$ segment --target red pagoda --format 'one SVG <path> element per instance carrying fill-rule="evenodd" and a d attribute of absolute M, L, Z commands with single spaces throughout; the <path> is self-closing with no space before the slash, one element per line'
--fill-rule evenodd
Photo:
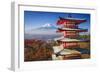
<path fill-rule="evenodd" d="M 70 17 L 66 18 L 59 17 L 59 20 L 57 22 L 58 28 L 57 32 L 60 33 L 64 34 L 63 35 L 62 37 L 56 38 L 53 40 L 58 41 L 56 42 L 60 44 L 57 46 L 55 46 L 53 47 L 54 53 L 52 56 L 53 59 L 77 59 L 81 58 L 81 53 L 78 51 L 74 50 L 74 48 L 79 48 L 79 44 L 77 43 L 85 41 L 80 39 L 79 38 L 79 33 L 82 32 L 87 32 L 87 29 L 82 29 L 78 27 L 78 25 L 84 22 L 86 22 L 86 20 L 84 19 L 79 19 Z"/>

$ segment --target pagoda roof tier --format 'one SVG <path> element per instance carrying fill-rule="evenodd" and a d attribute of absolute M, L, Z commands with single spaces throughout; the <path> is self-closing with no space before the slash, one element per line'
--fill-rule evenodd
<path fill-rule="evenodd" d="M 62 47 L 60 46 L 53 46 L 54 52 L 55 54 L 59 53 L 59 55 L 63 55 L 74 54 L 81 54 L 79 51 L 67 49 L 62 49 Z"/>
<path fill-rule="evenodd" d="M 86 20 L 86 19 L 73 18 L 68 18 L 70 17 L 66 18 L 59 17 L 59 19 L 57 23 L 59 25 L 66 23 L 64 22 L 71 24 L 69 23 L 79 24 L 87 21 Z"/>
<path fill-rule="evenodd" d="M 64 55 L 73 54 L 81 54 L 79 51 L 67 49 L 65 49 L 61 51 L 60 54 L 60 55 Z"/>
<path fill-rule="evenodd" d="M 58 31 L 57 32 L 69 31 L 73 31 L 82 32 L 87 32 L 87 29 L 83 29 L 79 28 L 75 29 L 77 28 L 73 29 L 74 28 L 58 28 Z"/>
<path fill-rule="evenodd" d="M 82 42 L 86 40 L 77 39 L 73 39 L 61 37 L 53 39 L 56 41 L 67 42 Z"/>

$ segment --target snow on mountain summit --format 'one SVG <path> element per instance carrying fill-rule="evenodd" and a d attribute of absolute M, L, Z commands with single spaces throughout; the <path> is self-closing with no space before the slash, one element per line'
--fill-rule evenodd
<path fill-rule="evenodd" d="M 47 23 L 43 25 L 41 26 L 43 27 L 52 27 L 52 25 L 48 23 Z"/>
<path fill-rule="evenodd" d="M 43 25 L 39 28 L 42 29 L 57 29 L 57 27 L 51 24 L 48 23 Z"/>

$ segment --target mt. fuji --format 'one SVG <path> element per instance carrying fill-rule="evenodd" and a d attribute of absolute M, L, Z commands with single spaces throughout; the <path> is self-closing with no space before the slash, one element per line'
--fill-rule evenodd
<path fill-rule="evenodd" d="M 57 27 L 51 24 L 47 23 L 48 24 L 45 24 L 38 28 L 39 29 L 57 29 Z"/>
<path fill-rule="evenodd" d="M 25 38 L 28 39 L 33 39 L 31 38 L 40 39 L 52 39 L 56 37 L 61 35 L 62 34 L 55 32 L 57 31 L 57 27 L 52 25 L 53 24 L 45 24 L 40 27 L 33 29 L 30 30 L 25 32 Z"/>

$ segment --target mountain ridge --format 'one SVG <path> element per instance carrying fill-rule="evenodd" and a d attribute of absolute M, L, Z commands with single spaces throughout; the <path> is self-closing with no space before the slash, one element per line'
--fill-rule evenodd
<path fill-rule="evenodd" d="M 30 38 L 41 39 L 51 39 L 49 38 L 53 39 L 61 35 L 61 33 L 58 33 L 56 32 L 57 28 L 58 27 L 56 27 L 51 24 L 47 24 L 43 25 L 40 27 L 34 29 L 30 29 L 32 30 L 26 32 L 25 35 L 26 40 L 28 38 L 32 39 Z"/>

